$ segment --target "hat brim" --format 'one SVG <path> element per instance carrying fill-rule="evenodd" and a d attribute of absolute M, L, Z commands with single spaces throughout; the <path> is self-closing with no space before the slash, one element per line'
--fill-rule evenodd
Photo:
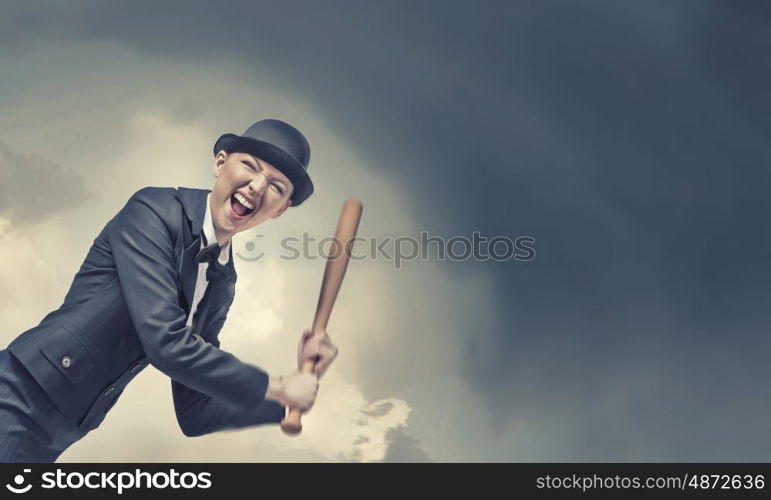
<path fill-rule="evenodd" d="M 241 152 L 253 155 L 269 163 L 283 173 L 293 183 L 292 205 L 297 206 L 307 199 L 314 191 L 313 183 L 306 170 L 299 161 L 281 149 L 269 143 L 248 137 L 244 137 L 233 134 L 223 134 L 216 142 L 214 146 L 215 156 L 221 149 L 229 153 L 234 152 Z"/>

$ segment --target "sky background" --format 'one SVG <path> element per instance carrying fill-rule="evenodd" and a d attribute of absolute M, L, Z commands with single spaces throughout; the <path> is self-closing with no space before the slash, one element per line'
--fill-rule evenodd
<path fill-rule="evenodd" d="M 0 12 L 0 338 L 6 344 L 60 304 L 94 237 L 134 192 L 145 186 L 212 187 L 211 147 L 222 132 L 240 133 L 256 120 L 271 117 L 291 122 L 309 138 L 315 194 L 299 208 L 235 238 L 235 252 L 264 252 L 262 260 L 236 259 L 239 276 L 234 306 L 220 338 L 224 349 L 275 374 L 293 370 L 298 336 L 311 323 L 324 261 L 280 259 L 279 239 L 306 231 L 319 239 L 331 235 L 343 199 L 358 196 L 365 204 L 359 235 L 378 238 L 402 236 L 532 236 L 536 255 L 531 262 L 416 260 L 397 269 L 385 258 L 352 262 L 328 329 L 341 351 L 298 438 L 289 439 L 273 426 L 185 438 L 175 422 L 169 378 L 151 367 L 134 380 L 101 426 L 61 455 L 67 461 L 771 461 L 771 376 L 769 226 L 771 99 L 771 8 L 764 2 L 657 1 L 418 1 L 151 2 L 139 1 L 3 2 Z"/>

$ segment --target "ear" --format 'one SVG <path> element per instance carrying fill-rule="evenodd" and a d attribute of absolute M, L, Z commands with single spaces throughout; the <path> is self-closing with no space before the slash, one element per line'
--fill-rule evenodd
<path fill-rule="evenodd" d="M 280 216 L 284 211 L 292 205 L 292 202 L 290 198 L 283 206 L 276 210 L 276 212 L 270 217 L 272 218 L 276 218 Z"/>
<path fill-rule="evenodd" d="M 228 154 L 225 150 L 220 150 L 216 155 L 214 160 L 213 167 L 212 171 L 214 176 L 218 178 L 220 176 L 222 167 L 227 159 Z"/>

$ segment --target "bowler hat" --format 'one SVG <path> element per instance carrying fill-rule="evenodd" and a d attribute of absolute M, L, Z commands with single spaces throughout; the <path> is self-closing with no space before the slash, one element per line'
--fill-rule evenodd
<path fill-rule="evenodd" d="M 267 119 L 256 122 L 251 126 L 240 136 L 228 133 L 221 136 L 214 145 L 214 152 L 215 156 L 221 149 L 227 152 L 241 152 L 253 155 L 267 162 L 283 173 L 292 182 L 294 189 L 291 199 L 294 206 L 299 205 L 313 193 L 313 184 L 307 172 L 310 155 L 310 148 L 307 140 L 297 129 L 282 121 L 274 119 Z"/>

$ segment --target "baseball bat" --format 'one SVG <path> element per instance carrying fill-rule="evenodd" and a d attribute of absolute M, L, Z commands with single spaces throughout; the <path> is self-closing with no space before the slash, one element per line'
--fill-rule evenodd
<path fill-rule="evenodd" d="M 312 329 L 313 332 L 326 328 L 333 306 L 344 277 L 350 256 L 353 241 L 356 235 L 363 207 L 361 202 L 357 200 L 347 200 L 343 205 L 338 221 L 334 241 L 336 251 L 330 253 L 327 259 Z M 302 413 L 299 409 L 291 408 L 288 414 L 281 422 L 281 428 L 286 434 L 293 435 L 299 434 L 302 429 L 301 417 Z M 314 361 L 304 361 L 300 369 L 301 373 L 314 373 Z"/>

